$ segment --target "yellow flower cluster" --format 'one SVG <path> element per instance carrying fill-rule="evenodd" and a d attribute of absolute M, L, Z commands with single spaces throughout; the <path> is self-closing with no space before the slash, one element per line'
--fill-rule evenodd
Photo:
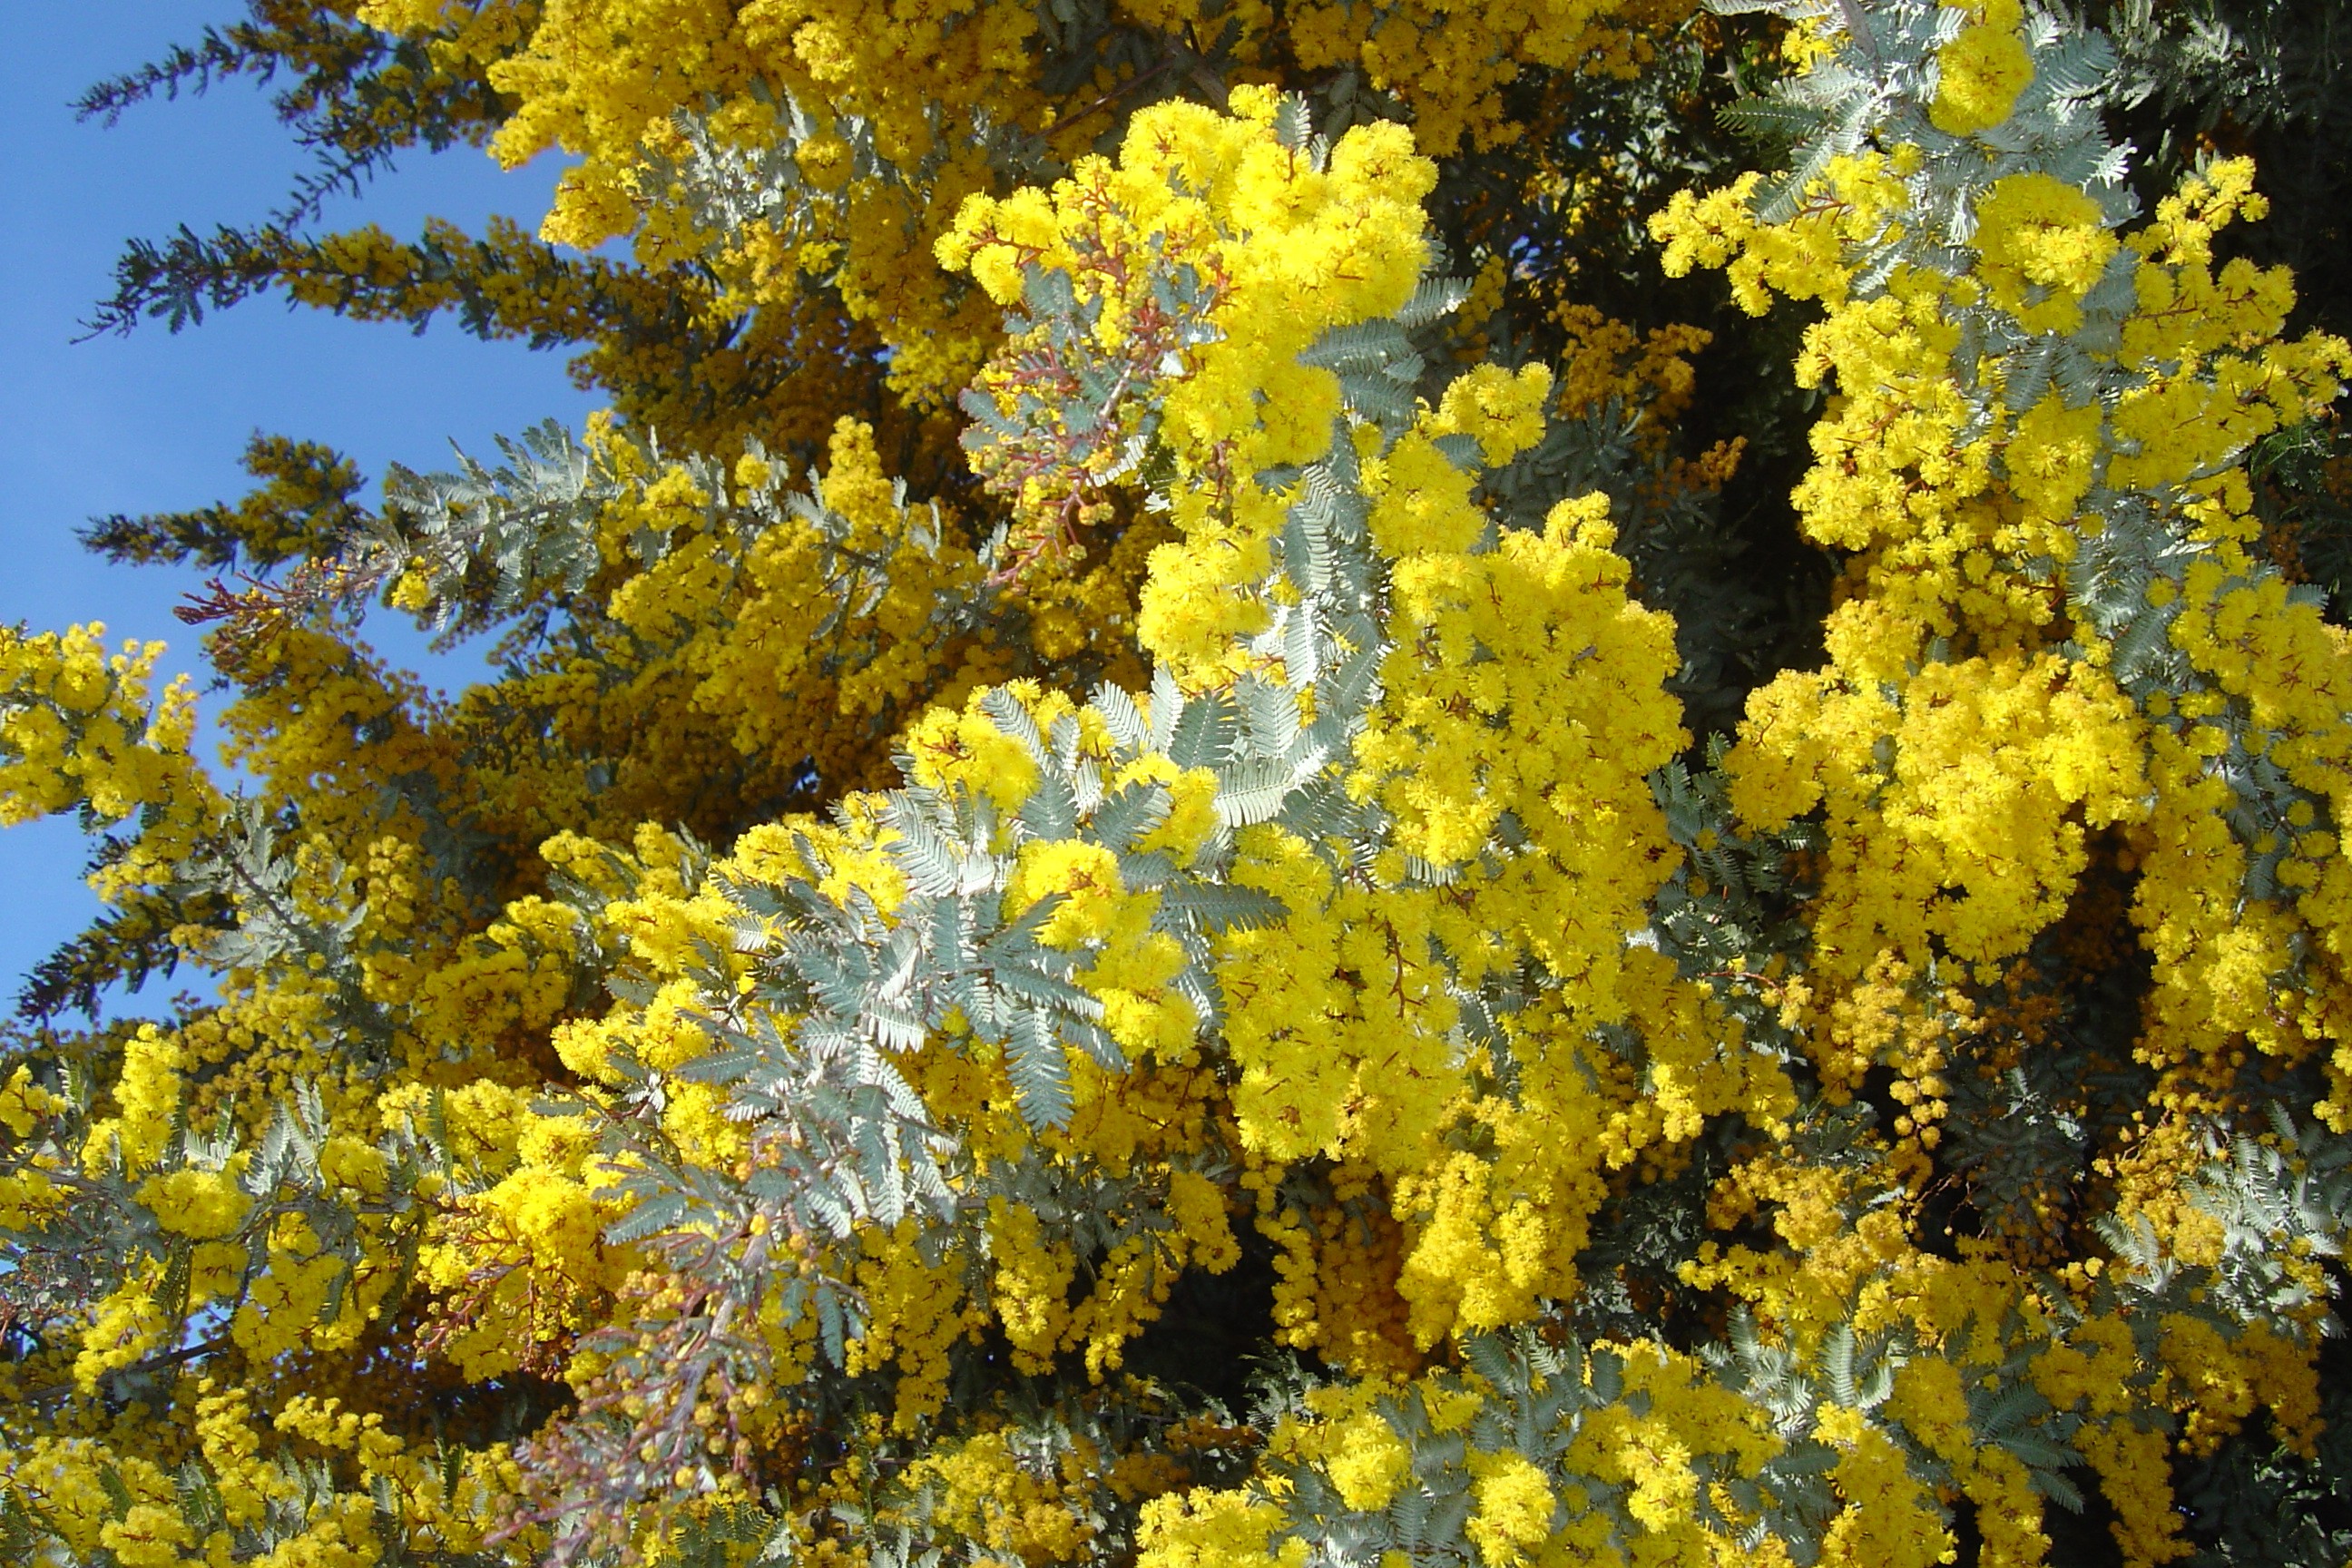
<path fill-rule="evenodd" d="M 0 821 L 74 810 L 137 835 L 100 880 L 216 977 L 212 1001 L 47 1043 L 0 1081 L 0 1224 L 36 1236 L 5 1278 L 63 1302 L 10 1364 L 0 1502 L 58 1560 L 315 1565 L 572 1552 L 601 1488 L 635 1487 L 614 1552 L 748 1561 L 754 1540 L 861 1568 L 884 1531 L 971 1562 L 1292 1568 L 1382 1539 L 1409 1495 L 1446 1497 L 1450 1552 L 1482 1565 L 1943 1563 L 1965 1503 L 1989 1563 L 2043 1561 L 2049 1453 L 2095 1474 L 2134 1564 L 2186 1550 L 2168 1467 L 2261 1420 L 2309 1447 L 2326 1277 L 2311 1246 L 2259 1260 L 2279 1307 L 2234 1316 L 2218 1279 L 2255 1268 L 2210 1177 L 2218 1131 L 2270 1105 L 2352 1130 L 2352 642 L 2262 560 L 2242 449 L 2327 405 L 2352 349 L 2284 336 L 2290 281 L 2213 253 L 2220 226 L 2261 211 L 2244 164 L 2219 162 L 2127 233 L 2102 196 L 2014 162 L 1930 211 L 1920 147 L 1859 145 L 1766 220 L 1754 181 L 1673 195 L 1654 224 L 1669 272 L 1721 268 L 1742 307 L 1818 300 L 1794 373 L 1824 398 L 1794 504 L 1804 534 L 1842 558 L 1818 667 L 1769 679 L 1696 784 L 1671 618 L 1645 605 L 1604 493 L 1514 512 L 1503 473 L 1615 399 L 1669 421 L 1694 404 L 1698 331 L 1634 332 L 1562 302 L 1563 366 L 1424 363 L 1391 327 L 1432 269 L 1442 153 L 1517 136 L 1502 93 L 1526 71 L 1631 71 L 1680 4 L 1118 5 L 1135 47 L 1222 29 L 1230 110 L 1162 100 L 1104 118 L 1040 84 L 1076 25 L 1053 6 L 796 0 L 366 0 L 358 15 L 509 95 L 501 153 L 576 152 L 547 232 L 680 267 L 707 366 L 634 368 L 707 443 L 680 457 L 604 418 L 582 453 L 589 563 L 563 614 L 531 599 L 497 686 L 441 700 L 292 612 L 231 644 L 224 730 L 253 798 L 235 812 L 191 762 L 187 694 L 148 695 L 154 650 L 0 631 Z M 1982 0 L 1906 81 L 1947 138 L 2010 124 L 2041 48 L 2014 0 Z M 1229 1293 L 1248 1334 L 1317 1359 L 1259 1428 L 1190 1407 L 1187 1341 Z M 364 232 L 320 243 L 304 297 L 455 301 L 430 256 Z M 689 165 L 788 148 L 803 185 L 758 232 L 701 233 Z M 1317 142 L 1261 75 L 1358 69 L 1408 113 Z M 2012 1083 L 2074 1142 L 2004 1210 L 1980 1100 Z M 978 420 L 953 504 L 910 502 L 900 477 L 942 458 L 929 410 L 968 385 Z M 856 363 L 904 395 L 809 408 L 814 380 Z M 783 344 L 811 382 L 712 416 Z M 416 566 L 379 587 L 427 614 L 475 592 Z M 1067 174 L 1014 190 L 998 163 L 1027 135 Z M 1801 61 L 1859 47 L 1825 23 L 1783 41 Z M 1385 413 L 1343 374 L 1384 355 Z M 1486 255 L 1477 310 L 1521 281 Z M 1108 105 L 1147 77 L 1081 76 Z"/>
<path fill-rule="evenodd" d="M 2010 313 L 2028 331 L 2070 334 L 2082 325 L 2081 299 L 2098 280 L 2121 247 L 2104 225 L 2101 205 L 2084 192 L 2040 173 L 2007 176 L 1994 183 L 1977 205 L 1977 231 L 1971 242 L 1980 258 L 1972 273 L 1993 306 Z"/>
<path fill-rule="evenodd" d="M 2337 1005 L 2339 970 L 2290 956 L 2330 947 L 2334 916 L 2309 903 L 2335 857 L 2336 698 L 2346 641 L 2251 557 L 2248 485 L 2235 465 L 2251 440 L 2323 408 L 2351 361 L 2335 339 L 2282 340 L 2290 285 L 2242 262 L 2213 270 L 2214 228 L 2261 208 L 2242 163 L 2221 163 L 2162 204 L 2152 226 L 2125 234 L 2095 195 L 2041 173 L 2005 174 L 1977 189 L 1966 268 L 1899 263 L 1860 289 L 1864 251 L 1935 225 L 1897 180 L 1887 201 L 1826 175 L 1785 224 L 1756 218 L 1743 189 L 1676 197 L 1654 225 L 1671 268 L 1727 266 L 1741 302 L 1760 310 L 1768 288 L 1829 306 L 1808 334 L 1800 378 L 1832 391 L 1795 503 L 1811 537 L 1849 553 L 1820 670 L 1787 672 L 1753 695 L 1728 769 L 1732 813 L 1751 831 L 1819 823 L 1800 980 L 1779 991 L 1780 1011 L 1834 1100 L 1867 1091 L 1874 1073 L 1892 1069 L 1886 1163 L 1868 1179 L 1775 1155 L 1717 1191 L 1718 1224 L 1769 1216 L 1783 1249 L 1704 1247 L 1685 1277 L 1740 1294 L 1798 1345 L 1843 1323 L 1897 1323 L 1953 1360 L 1913 1362 L 1891 1407 L 1976 1503 L 1987 1551 L 2011 1563 L 2042 1560 L 2039 1511 L 2015 1463 L 1968 1443 L 1958 1379 L 2029 1344 L 2043 1394 L 2086 1418 L 2074 1447 L 2102 1476 L 2128 1561 L 2161 1562 L 2184 1551 L 2165 1477 L 2166 1431 L 2234 1430 L 2260 1403 L 2291 1422 L 2312 1376 L 2307 1342 L 2282 1356 L 2267 1331 L 2183 1319 L 2162 1343 L 2091 1301 L 2094 1266 L 2068 1301 L 2034 1300 L 1989 1241 L 1956 1266 L 1926 1252 L 1899 1208 L 1923 1191 L 1960 1075 L 2020 1070 L 2060 1045 L 2039 1017 L 2050 993 L 2118 962 L 2082 934 L 2126 904 L 2154 980 L 2126 1048 L 2152 1077 L 2100 1160 L 2116 1215 L 2183 1261 L 2220 1262 L 2220 1228 L 2185 1193 L 2200 1160 L 2179 1119 L 2258 1115 L 2246 1059 L 2326 1064 L 2336 1091 L 2291 1110 L 2340 1122 L 2345 1069 L 2321 1015 Z M 1860 1411 L 1822 1418 L 1846 1510 L 1822 1544 L 1834 1561 L 1934 1562 L 1949 1542 L 1916 1468 Z M 2034 68 L 2012 5 L 1988 8 L 1942 51 L 1935 124 L 1965 135 L 2003 121 Z M 2051 352 L 2084 344 L 2106 378 L 2007 401 L 2009 365 L 1965 360 L 1969 317 Z M 2153 526 L 2189 552 L 2184 566 L 2140 578 L 2120 603 L 2068 567 Z M 2283 752 L 2306 763 L 2273 830 L 2239 828 L 2229 759 Z M 2190 677 L 2151 678 L 2128 628 L 2149 616 Z M 2096 334 L 2088 312 L 2120 271 L 2137 286 Z M 2247 896 L 2255 858 L 2276 864 L 2276 897 Z M 1907 180 L 1916 156 L 1895 148 L 1884 166 Z"/>
<path fill-rule="evenodd" d="M 58 634 L 0 627 L 0 825 L 16 825 L 66 810 L 86 809 L 109 826 L 138 816 L 140 827 L 131 852 L 93 875 L 93 884 L 105 896 L 131 891 L 148 879 L 163 879 L 195 848 L 195 839 L 219 802 L 189 754 L 196 717 L 193 691 L 177 679 L 151 705 L 148 689 L 162 644 L 130 644 L 111 658 L 105 653 L 103 626 L 93 624 Z"/>
<path fill-rule="evenodd" d="M 1118 162 L 1086 158 L 1049 194 L 1030 189 L 1001 202 L 976 196 L 962 206 L 939 251 L 944 265 L 967 269 L 1001 302 L 1018 298 L 1023 267 L 1066 270 L 1090 290 L 1082 302 L 1100 307 L 1097 337 L 1115 338 L 1149 297 L 1155 273 L 1144 263 L 1154 249 L 1184 251 L 1214 286 L 1213 340 L 1192 351 L 1165 397 L 1161 430 L 1175 465 L 1172 521 L 1181 538 L 1152 551 L 1139 603 L 1138 641 L 1188 687 L 1239 672 L 1239 641 L 1265 627 L 1272 542 L 1291 497 L 1255 481 L 1260 471 L 1311 460 L 1326 448 L 1341 398 L 1334 373 L 1298 363 L 1298 353 L 1329 330 L 1392 313 L 1407 301 L 1429 257 L 1419 205 L 1437 173 L 1401 126 L 1375 123 L 1345 136 L 1322 168 L 1269 134 L 1279 102 L 1270 89 L 1238 89 L 1232 119 L 1181 101 L 1158 105 L 1133 118 Z M 1105 290 L 1097 279 L 1124 279 L 1124 294 Z M 1081 266 L 1077 247 L 1100 251 Z"/>
<path fill-rule="evenodd" d="M 1929 115 L 1937 128 L 1957 136 L 1967 136 L 1997 125 L 2008 119 L 2019 95 L 2033 78 L 2033 64 L 2019 31 L 2022 17 L 2019 0 L 1986 0 L 1976 17 L 1937 52 L 1939 87 Z"/>

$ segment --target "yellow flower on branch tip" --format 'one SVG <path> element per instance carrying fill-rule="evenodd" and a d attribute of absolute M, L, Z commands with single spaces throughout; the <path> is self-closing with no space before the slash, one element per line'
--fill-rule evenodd
<path fill-rule="evenodd" d="M 1967 136 L 1990 128 L 2008 119 L 2016 100 L 2034 76 L 2032 56 L 2013 26 L 1987 22 L 1968 26 L 1937 52 L 1938 90 L 1930 110 L 1930 122 L 1951 135 Z"/>

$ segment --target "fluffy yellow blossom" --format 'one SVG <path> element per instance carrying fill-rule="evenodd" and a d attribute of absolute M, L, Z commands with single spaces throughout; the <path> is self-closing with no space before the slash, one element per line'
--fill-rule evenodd
<path fill-rule="evenodd" d="M 1474 1466 L 1476 1509 L 1464 1528 L 1488 1568 L 1512 1568 L 1536 1555 L 1549 1536 L 1557 1503 L 1544 1476 L 1524 1458 L 1510 1452 L 1484 1457 Z"/>
<path fill-rule="evenodd" d="M 2105 415 L 2095 403 L 2070 409 L 2057 396 L 2045 396 L 2020 418 L 2004 458 L 2010 488 L 2022 500 L 2053 521 L 2068 519 L 2094 479 Z"/>
<path fill-rule="evenodd" d="M 1213 1492 L 1204 1489 L 1156 1500 L 1145 1505 L 1139 1536 L 1142 1548 L 1138 1561 L 1141 1568 L 1298 1568 L 1307 1559 L 1307 1542 L 1295 1537 L 1276 1543 L 1272 1538 L 1283 1521 L 1281 1510 L 1268 1503 L 1254 1503 L 1232 1492 Z"/>
<path fill-rule="evenodd" d="M 2042 174 L 2011 175 L 1996 182 L 1977 205 L 1977 230 L 1971 242 L 1981 258 L 1976 272 L 1992 302 L 2014 314 L 2028 331 L 2068 333 L 2081 323 L 2080 300 L 2098 280 L 2121 245 L 2105 225 L 2099 205 L 2085 193 Z"/>
<path fill-rule="evenodd" d="M 140 1188 L 141 1200 L 154 1213 L 158 1224 L 165 1229 L 200 1241 L 229 1236 L 238 1229 L 252 1204 L 228 1173 L 184 1168 L 149 1178 Z"/>
<path fill-rule="evenodd" d="M 1388 1423 L 1376 1413 L 1365 1411 L 1339 1424 L 1329 1434 L 1323 1463 L 1347 1506 L 1357 1510 L 1374 1511 L 1385 1508 L 1397 1494 L 1411 1470 L 1411 1453 Z"/>
<path fill-rule="evenodd" d="M 2032 59 L 2018 33 L 2020 7 L 2015 0 L 1995 0 L 1982 8 L 1981 19 L 1973 21 L 1937 52 L 1939 84 L 1930 112 L 1931 121 L 1939 129 L 1956 136 L 1968 136 L 2007 120 L 2015 102 L 2034 74 Z"/>
<path fill-rule="evenodd" d="M 185 1061 L 179 1043 L 168 1033 L 152 1025 L 142 1026 L 125 1047 L 122 1068 L 113 1090 L 119 1114 L 95 1125 L 83 1152 L 84 1164 L 93 1166 L 110 1156 L 119 1158 L 126 1169 L 135 1171 L 152 1165 L 162 1154 L 180 1102 L 181 1084 L 179 1073 Z"/>
<path fill-rule="evenodd" d="M 387 148 L 442 136 L 571 156 L 542 233 L 333 234 L 254 263 L 301 300 L 574 343 L 614 409 L 446 494 L 408 475 L 364 516 L 331 454 L 202 523 L 243 552 L 206 601 L 236 803 L 193 762 L 194 700 L 97 630 L 0 633 L 0 819 L 76 814 L 101 834 L 106 921 L 62 962 L 95 983 L 184 963 L 211 988 L 166 1010 L 12 1033 L 0 1127 L 11 1429 L 0 1513 L 43 1560 L 353 1568 L 409 1556 L 529 1563 L 784 1553 L 839 1568 L 911 1542 L 961 1563 L 1244 1568 L 1451 1554 L 1493 1568 L 1940 1563 L 1970 1527 L 1987 1564 L 2047 1557 L 2049 1468 L 2101 1490 L 2130 1562 L 2190 1549 L 2169 1474 L 2239 1442 L 2316 1443 L 2331 1221 L 2265 1187 L 2325 1173 L 2352 1114 L 2352 640 L 2297 584 L 2249 445 L 2326 413 L 2352 350 L 2285 336 L 2293 279 L 2222 256 L 2221 227 L 2263 211 L 2243 163 L 2215 160 L 2128 227 L 2088 113 L 2052 122 L 2033 75 L 2070 24 L 1989 0 L 1864 36 L 1877 0 L 1796 19 L 1779 57 L 1864 117 L 1793 185 L 1652 192 L 1586 143 L 1654 50 L 1752 47 L 1675 0 L 1125 3 L 1109 18 L 992 0 L 367 0 L 328 27 Z M 1771 573 L 1693 562 L 1740 444 L 1690 456 L 1687 424 L 1721 416 L 1706 330 L 1609 320 L 1594 242 L 1645 217 L 1670 274 L 1718 268 L 1744 312 L 1809 300 L 1789 381 L 1812 397 L 1792 521 L 1826 562 L 1820 633 L 1739 607 L 1781 592 Z M 498 678 L 441 698 L 357 642 L 362 608 L 501 635 Z M 1266 1401 L 1227 1396 L 1270 1347 L 1298 1360 Z"/>

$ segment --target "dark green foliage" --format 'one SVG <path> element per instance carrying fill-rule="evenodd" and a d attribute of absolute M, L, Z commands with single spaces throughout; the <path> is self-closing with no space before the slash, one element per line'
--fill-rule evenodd
<path fill-rule="evenodd" d="M 2188 1568 L 2336 1568 L 2352 1560 L 2352 1344 L 2340 1332 L 2323 1346 L 2320 1360 L 2323 1429 L 2311 1454 L 2297 1454 L 2282 1443 L 2265 1420 L 2252 1423 L 2205 1459 L 2175 1466 L 2175 1491 L 2190 1521 L 2189 1534 L 2200 1549 L 2185 1562 Z"/>
<path fill-rule="evenodd" d="M 507 220 L 494 219 L 482 240 L 437 226 L 403 253 L 405 264 L 392 279 L 350 273 L 318 239 L 276 222 L 246 230 L 220 226 L 208 239 L 184 225 L 165 243 L 132 239 L 117 263 L 114 294 L 100 302 L 87 326 L 91 334 L 129 331 L 143 319 L 163 320 L 173 332 L 202 321 L 205 314 L 301 281 L 306 300 L 355 319 L 401 321 L 420 332 L 443 310 L 454 310 L 465 330 L 483 339 L 526 338 L 534 348 L 587 341 L 599 317 L 592 303 L 608 299 L 612 276 L 625 269 L 595 258 L 563 258 Z"/>
<path fill-rule="evenodd" d="M 272 99 L 278 116 L 315 159 L 313 169 L 296 180 L 283 221 L 300 221 L 338 191 L 356 192 L 400 151 L 418 144 L 436 152 L 458 143 L 482 143 L 504 113 L 499 98 L 485 80 L 454 79 L 433 56 L 427 40 L 394 37 L 303 0 L 249 0 L 244 20 L 206 26 L 196 43 L 174 46 L 154 62 L 92 87 L 76 105 L 82 117 L 111 123 L 128 108 L 149 100 L 204 92 L 218 82 L 243 78 L 278 87 Z"/>
<path fill-rule="evenodd" d="M 192 921 L 192 912 L 173 900 L 142 900 L 105 914 L 37 963 L 26 977 L 17 995 L 17 1012 L 28 1019 L 48 1019 L 69 1014 L 99 1019 L 105 993 L 118 985 L 135 993 L 152 977 L 173 975 L 184 953 L 171 937 L 173 927 Z"/>
<path fill-rule="evenodd" d="M 2248 456 L 2248 474 L 2255 482 L 2255 500 L 2273 554 L 2290 574 L 2326 590 L 2333 616 L 2341 621 L 2348 592 L 2352 594 L 2352 443 L 2336 426 L 2314 423 L 2282 431 L 2255 444 Z"/>
<path fill-rule="evenodd" d="M 369 513 L 353 500 L 364 483 L 353 462 L 321 444 L 257 433 L 248 443 L 242 465 L 261 485 L 233 506 L 223 501 L 192 511 L 94 519 L 80 533 L 87 547 L 116 562 L 189 563 L 213 571 L 265 569 L 291 559 L 312 559 L 332 554 L 367 523 Z"/>

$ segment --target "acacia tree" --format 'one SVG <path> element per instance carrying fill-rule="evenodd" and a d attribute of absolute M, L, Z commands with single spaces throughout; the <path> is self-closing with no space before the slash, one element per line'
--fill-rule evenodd
<path fill-rule="evenodd" d="M 185 610 L 224 684 L 229 773 L 192 755 L 193 697 L 92 628 L 0 634 L 0 816 L 79 813 L 107 914 L 27 978 L 0 1087 L 1 1541 L 26 1563 L 1114 1564 L 2339 1563 L 2348 1401 L 2329 1313 L 2352 1197 L 2352 657 L 2328 596 L 2346 532 L 2330 407 L 2352 350 L 2297 314 L 2244 145 L 2278 145 L 2310 196 L 2284 247 L 2336 232 L 2327 98 L 2258 85 L 2332 79 L 2335 8 L 2116 7 L 2108 32 L 2012 1 L 1800 0 L 1717 16 L 1672 0 L 1497 4 L 849 0 L 254 0 L 250 17 L 91 95 L 89 110 L 257 74 L 320 164 L 277 222 L 131 247 L 98 325 L 186 324 L 252 294 L 571 347 L 611 412 L 363 500 L 352 465 L 310 442 L 257 439 L 240 503 L 92 525 L 93 548 L 221 574 Z M 575 157 L 541 231 L 318 232 L 321 200 L 405 148 Z M 499 676 L 445 701 L 369 651 L 368 616 L 499 637 Z M 110 1019 L 113 998 L 187 966 L 215 999 Z"/>

